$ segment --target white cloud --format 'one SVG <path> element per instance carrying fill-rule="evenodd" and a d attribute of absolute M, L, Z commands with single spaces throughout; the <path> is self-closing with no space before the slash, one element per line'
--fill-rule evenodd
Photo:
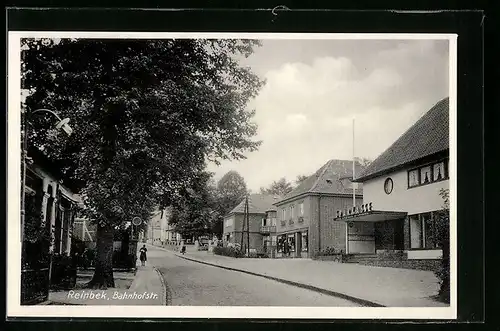
<path fill-rule="evenodd" d="M 287 61 L 285 54 L 281 63 L 273 58 L 275 65 L 265 71 L 266 84 L 249 106 L 256 109 L 255 122 L 259 125 L 258 138 L 264 141 L 258 152 L 248 154 L 248 159 L 238 162 L 225 162 L 220 168 L 210 167 L 220 177 L 231 169 L 238 171 L 245 179 L 249 188 L 256 190 L 283 176 L 292 181 L 300 174 L 311 174 L 331 158 L 352 159 L 352 119 L 356 117 L 356 156 L 374 158 L 382 152 L 438 100 L 447 96 L 448 82 L 447 58 L 436 51 L 432 41 L 395 43 L 394 47 L 368 53 L 361 58 L 356 53 L 349 56 L 312 56 L 301 61 Z M 264 64 L 259 61 L 258 66 L 261 71 Z"/>

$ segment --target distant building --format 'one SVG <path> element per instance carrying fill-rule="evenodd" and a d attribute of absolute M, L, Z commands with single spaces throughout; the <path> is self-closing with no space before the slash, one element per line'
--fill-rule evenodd
<path fill-rule="evenodd" d="M 245 198 L 224 218 L 223 231 L 223 245 L 240 245 L 243 241 L 243 246 L 247 248 L 247 233 L 249 234 L 250 248 L 251 251 L 262 252 L 269 251 L 276 242 L 276 209 L 272 204 L 278 200 L 278 197 L 262 194 L 252 194 L 248 196 L 248 219 L 249 227 L 247 232 L 245 205 Z"/>
<path fill-rule="evenodd" d="M 328 247 L 332 247 L 338 251 L 346 251 L 346 231 L 345 224 L 331 222 L 337 209 L 342 209 L 353 205 L 353 198 L 352 171 L 353 161 L 347 160 L 330 160 L 314 174 L 308 177 L 282 199 L 275 203 L 277 210 L 277 257 L 284 256 L 285 241 L 288 243 L 290 257 L 312 257 L 318 252 L 324 250 Z M 355 199 L 357 203 L 362 203 L 362 187 L 355 191 Z M 360 172 L 362 168 L 360 164 L 355 162 L 356 172 Z"/>
<path fill-rule="evenodd" d="M 435 238 L 436 230 L 435 221 L 437 212 L 443 208 L 443 199 L 439 196 L 440 189 L 449 189 L 449 100 L 447 98 L 440 101 L 425 114 L 385 151 L 368 166 L 355 180 L 363 184 L 363 196 L 364 204 L 370 204 L 372 209 L 360 208 L 350 214 L 346 211 L 333 223 L 343 224 L 348 221 L 349 227 L 348 241 L 350 254 L 400 251 L 405 252 L 408 260 L 438 259 L 442 257 L 442 250 Z M 339 213 L 344 208 L 338 208 Z"/>
<path fill-rule="evenodd" d="M 159 245 L 180 243 L 181 239 L 181 235 L 175 231 L 174 226 L 169 223 L 171 212 L 171 208 L 167 208 L 163 210 L 158 210 L 154 212 L 153 216 L 148 223 L 147 230 L 144 236 L 150 244 Z"/>

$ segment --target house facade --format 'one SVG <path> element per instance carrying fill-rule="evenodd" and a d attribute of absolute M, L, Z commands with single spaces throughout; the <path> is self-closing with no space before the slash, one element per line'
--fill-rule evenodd
<path fill-rule="evenodd" d="M 71 184 L 66 185 L 61 181 L 61 177 L 54 168 L 54 165 L 38 150 L 33 149 L 28 152 L 34 160 L 33 164 L 29 165 L 26 170 L 26 189 L 27 201 L 32 200 L 41 211 L 41 219 L 42 225 L 50 231 L 51 243 L 49 250 L 52 253 L 66 255 L 70 256 L 73 224 L 78 206 L 81 202 L 80 196 L 73 189 Z M 42 199 L 35 199 L 36 195 Z"/>
<path fill-rule="evenodd" d="M 362 202 L 362 186 L 353 188 L 352 177 L 352 161 L 340 160 L 330 160 L 314 174 L 305 179 L 300 185 L 275 204 L 277 211 L 277 257 L 284 257 L 285 255 L 292 257 L 312 257 L 319 252 L 331 247 L 338 251 L 346 251 L 346 224 L 341 222 L 331 222 L 335 217 L 335 210 L 351 207 L 355 200 L 357 204 Z M 355 162 L 355 171 L 361 171 L 361 165 Z M 286 241 L 290 250 L 288 255 L 284 251 Z"/>
<path fill-rule="evenodd" d="M 276 244 L 276 210 L 273 204 L 278 198 L 270 195 L 260 194 L 251 194 L 248 198 L 248 221 L 249 225 L 248 230 L 246 219 L 247 215 L 245 211 L 245 198 L 223 219 L 223 245 L 241 245 L 242 242 L 245 248 L 249 239 L 250 252 L 270 252 Z"/>
<path fill-rule="evenodd" d="M 436 223 L 437 215 L 443 208 L 444 202 L 440 194 L 441 190 L 449 188 L 449 111 L 448 98 L 440 101 L 426 113 L 395 142 L 366 168 L 355 180 L 363 184 L 363 203 L 354 210 L 339 209 L 336 221 L 348 224 L 348 233 L 349 253 L 354 254 L 361 253 L 404 252 L 408 260 L 440 259 L 443 252 L 436 239 Z"/>
<path fill-rule="evenodd" d="M 49 285 L 51 281 L 52 265 L 49 255 L 69 256 L 71 252 L 71 243 L 73 223 L 80 198 L 71 182 L 63 183 L 57 165 L 45 157 L 41 151 L 34 148 L 27 151 L 33 162 L 27 165 L 25 187 L 25 226 L 23 230 L 24 235 L 21 276 L 21 304 L 30 304 L 45 300 L 48 294 Z"/>

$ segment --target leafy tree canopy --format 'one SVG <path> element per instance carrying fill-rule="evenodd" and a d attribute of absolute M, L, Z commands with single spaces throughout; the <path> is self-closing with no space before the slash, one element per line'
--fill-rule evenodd
<path fill-rule="evenodd" d="M 48 39 L 24 39 L 22 56 L 22 87 L 29 92 L 24 105 L 28 112 L 40 108 L 54 109 L 62 118 L 68 117 L 75 133 L 68 139 L 52 140 L 50 132 L 54 119 L 49 116 L 33 116 L 30 121 L 35 129 L 30 137 L 30 144 L 42 148 L 47 155 L 63 162 L 66 176 L 79 179 L 86 201 L 95 218 L 114 219 L 107 207 L 117 204 L 128 214 L 134 205 L 139 209 L 132 214 L 143 214 L 155 202 L 165 207 L 178 197 L 180 188 L 190 185 L 190 179 L 205 168 L 205 158 L 218 163 L 221 159 L 244 159 L 244 152 L 256 150 L 260 143 L 252 139 L 256 132 L 256 125 L 250 121 L 254 113 L 245 110 L 247 102 L 256 95 L 263 82 L 247 68 L 239 66 L 233 55 L 249 56 L 258 42 L 251 40 L 123 40 L 63 39 L 58 42 Z"/>
<path fill-rule="evenodd" d="M 301 184 L 304 180 L 308 178 L 308 176 L 304 175 L 298 175 L 295 181 L 295 182 L 297 186 Z"/>
<path fill-rule="evenodd" d="M 261 188 L 260 190 L 262 194 L 269 194 L 273 195 L 284 196 L 289 193 L 293 190 L 293 187 L 291 183 L 286 180 L 287 179 L 283 177 L 277 181 L 273 181 L 273 183 L 267 188 Z"/>
<path fill-rule="evenodd" d="M 229 213 L 249 192 L 244 179 L 237 171 L 228 171 L 218 182 L 215 192 L 215 197 L 214 212 L 212 220 L 212 230 L 215 234 L 220 235 L 222 234 L 222 223 L 223 217 Z"/>
<path fill-rule="evenodd" d="M 97 231 L 97 247 L 98 255 L 93 283 L 105 286 L 114 286 L 110 259 L 112 248 L 112 231 L 117 224 L 136 216 L 147 220 L 155 206 L 165 207 L 183 203 L 188 187 L 195 189 L 207 159 L 217 163 L 223 159 L 243 159 L 245 152 L 256 150 L 261 142 L 254 140 L 257 127 L 251 120 L 255 112 L 246 110 L 247 102 L 257 94 L 263 83 L 250 69 L 239 65 L 237 56 L 249 56 L 259 41 L 247 40 L 167 39 L 161 40 L 105 39 L 22 39 L 22 89 L 27 92 L 23 115 L 27 114 L 31 126 L 29 144 L 40 149 L 51 159 L 59 160 L 65 177 L 78 180 L 89 217 L 100 224 Z M 61 118 L 69 118 L 74 133 L 68 138 L 54 135 L 52 129 L 56 120 L 47 114 L 33 114 L 34 109 L 46 108 L 56 111 Z M 200 219 L 190 215 L 191 220 Z"/>

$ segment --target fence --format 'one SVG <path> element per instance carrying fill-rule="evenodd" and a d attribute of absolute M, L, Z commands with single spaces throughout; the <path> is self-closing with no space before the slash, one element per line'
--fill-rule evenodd
<path fill-rule="evenodd" d="M 44 301 L 48 300 L 49 290 L 49 268 L 45 268 L 37 270 L 31 269 L 22 270 L 21 275 L 21 305 L 30 305 L 37 304 Z"/>

